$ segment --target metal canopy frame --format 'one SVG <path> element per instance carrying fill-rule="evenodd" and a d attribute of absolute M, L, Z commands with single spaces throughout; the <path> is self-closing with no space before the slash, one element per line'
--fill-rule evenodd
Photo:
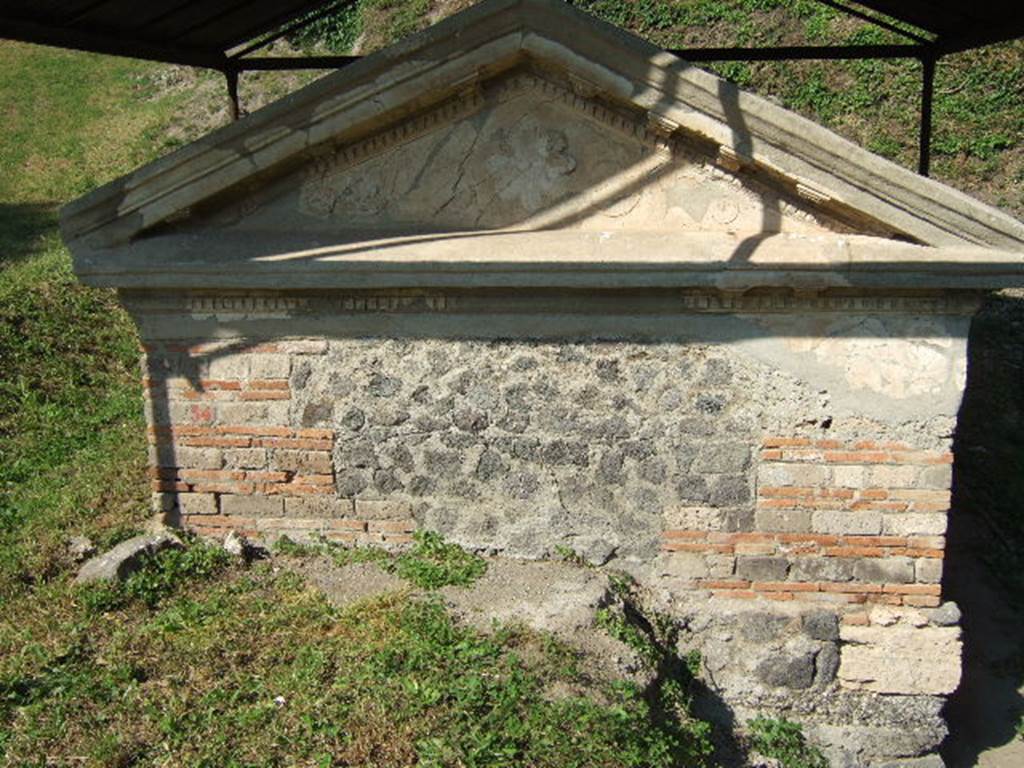
<path fill-rule="evenodd" d="M 120 0 L 13 0 L 0 9 L 0 37 L 22 41 L 218 70 L 225 76 L 233 119 L 241 115 L 238 86 L 241 72 L 264 70 L 337 69 L 359 59 L 353 56 L 272 57 L 252 55 L 278 40 L 301 30 L 333 13 L 352 7 L 357 0 L 222 0 L 218 2 L 187 0 L 157 0 L 142 4 Z M 1024 12 L 1008 13 L 999 2 L 976 1 L 969 6 L 961 0 L 816 0 L 829 7 L 905 38 L 907 43 L 882 45 L 733 47 L 669 49 L 671 53 L 691 62 L 884 59 L 917 59 L 922 65 L 918 172 L 925 176 L 929 173 L 935 71 L 941 56 L 1024 35 Z"/>

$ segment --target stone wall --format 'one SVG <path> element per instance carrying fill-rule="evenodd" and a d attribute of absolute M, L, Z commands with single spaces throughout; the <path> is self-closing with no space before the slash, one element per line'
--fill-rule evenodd
<path fill-rule="evenodd" d="M 664 599 L 686 626 L 680 650 L 701 652 L 708 691 L 697 700 L 704 716 L 726 724 L 741 723 L 758 716 L 780 716 L 803 723 L 806 735 L 824 750 L 833 768 L 869 765 L 930 767 L 943 765 L 940 758 L 932 752 L 948 732 L 942 713 L 944 697 L 958 685 L 960 648 L 959 613 L 952 604 L 939 608 L 819 605 L 798 600 L 771 603 L 722 597 L 705 600 L 692 593 L 676 593 Z"/>
<path fill-rule="evenodd" d="M 337 493 L 334 457 L 335 428 L 307 425 L 326 421 L 310 406 L 293 423 L 294 387 L 303 388 L 302 371 L 309 371 L 307 360 L 325 357 L 329 345 L 322 339 L 246 345 L 243 352 L 221 344 L 161 344 L 147 347 L 144 365 L 152 480 L 156 507 L 173 515 L 178 523 L 205 535 L 223 535 L 233 529 L 252 537 L 268 539 L 284 534 L 306 540 L 313 532 L 338 541 L 365 544 L 408 544 L 415 525 L 409 508 L 392 500 L 356 498 Z"/>
<path fill-rule="evenodd" d="M 900 442 L 887 441 L 767 437 L 761 440 L 756 476 L 756 495 L 753 524 L 750 531 L 730 532 L 717 510 L 683 507 L 674 511 L 670 526 L 663 533 L 663 550 L 674 554 L 666 568 L 693 577 L 699 586 L 736 598 L 764 597 L 773 600 L 801 600 L 826 603 L 859 602 L 933 607 L 939 604 L 952 457 L 948 451 L 920 451 Z"/>
<path fill-rule="evenodd" d="M 724 701 L 719 720 L 774 713 L 803 721 L 841 766 L 873 765 L 927 753 L 943 738 L 942 702 L 959 681 L 959 635 L 955 611 L 940 602 L 952 461 L 950 443 L 963 369 L 968 318 L 961 313 L 927 314 L 913 301 L 841 303 L 817 302 L 801 315 L 792 300 L 757 301 L 758 313 L 724 311 L 722 302 L 623 297 L 614 302 L 516 297 L 479 298 L 480 306 L 517 312 L 454 312 L 458 299 L 397 294 L 389 297 L 168 297 L 126 292 L 143 335 L 155 498 L 160 508 L 196 532 L 219 537 L 234 529 L 264 540 L 282 535 L 401 547 L 418 527 L 430 529 L 475 550 L 529 558 L 552 557 L 562 548 L 635 574 L 689 629 L 682 642 L 704 654 L 710 698 Z"/>

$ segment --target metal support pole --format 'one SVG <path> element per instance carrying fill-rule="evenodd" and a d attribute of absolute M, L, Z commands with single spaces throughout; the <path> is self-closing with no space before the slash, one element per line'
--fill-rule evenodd
<path fill-rule="evenodd" d="M 932 126 L 932 109 L 933 103 L 935 70 L 938 57 L 933 52 L 929 53 L 921 58 L 922 66 L 922 83 L 919 146 L 919 158 L 918 173 L 928 177 L 930 169 L 931 140 Z"/>
<path fill-rule="evenodd" d="M 684 49 L 669 49 L 669 52 L 689 62 L 719 61 L 780 61 L 803 60 L 851 60 L 858 59 L 921 58 L 925 55 L 923 46 L 916 44 L 866 45 L 778 46 L 753 48 L 745 47 L 708 47 Z"/>
<path fill-rule="evenodd" d="M 362 57 L 354 56 L 309 56 L 307 57 L 255 57 L 232 59 L 232 64 L 239 72 L 254 71 L 325 69 L 337 69 L 359 61 Z"/>
<path fill-rule="evenodd" d="M 230 111 L 232 120 L 237 121 L 241 115 L 241 111 L 238 91 L 239 73 L 236 68 L 232 67 L 224 70 L 224 74 L 227 82 L 227 88 L 230 105 Z"/>

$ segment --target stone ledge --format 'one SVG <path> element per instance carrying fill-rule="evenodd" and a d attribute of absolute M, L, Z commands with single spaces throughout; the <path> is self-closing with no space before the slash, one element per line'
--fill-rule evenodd
<path fill-rule="evenodd" d="M 75 248 L 75 271 L 86 284 L 129 288 L 319 290 L 417 287 L 422 288 L 700 288 L 734 293 L 757 288 L 777 288 L 811 293 L 830 289 L 981 290 L 1024 286 L 1024 254 L 963 246 L 931 248 L 876 237 L 746 233 L 736 234 L 634 231 L 617 232 L 498 230 L 397 237 L 382 233 L 332 233 L 333 245 L 311 235 L 288 237 L 266 233 L 216 232 L 208 236 L 166 235 L 142 239 L 120 249 Z M 735 259 L 751 236 L 758 241 L 749 258 Z M 752 311 L 771 311 L 769 304 L 751 306 Z M 680 311 L 688 307 L 680 298 Z"/>

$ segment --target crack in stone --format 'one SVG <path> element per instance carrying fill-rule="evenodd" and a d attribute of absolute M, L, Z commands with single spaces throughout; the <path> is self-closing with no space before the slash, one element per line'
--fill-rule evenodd
<path fill-rule="evenodd" d="M 457 176 L 452 186 L 450 197 L 439 207 L 435 211 L 434 216 L 440 215 L 455 199 L 459 192 L 459 186 L 464 176 L 467 165 L 474 152 L 482 131 L 481 129 L 476 129 L 473 139 L 463 158 L 459 163 L 457 169 Z"/>

